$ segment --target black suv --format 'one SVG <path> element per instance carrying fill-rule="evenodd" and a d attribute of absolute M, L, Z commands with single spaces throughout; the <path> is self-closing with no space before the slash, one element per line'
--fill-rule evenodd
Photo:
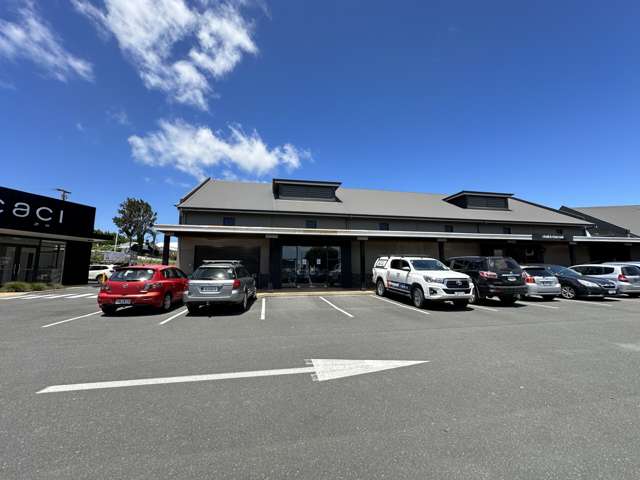
<path fill-rule="evenodd" d="M 498 297 L 504 304 L 514 304 L 519 295 L 527 294 L 527 288 L 522 275 L 522 270 L 518 263 L 510 257 L 494 256 L 466 256 L 464 257 L 453 257 L 448 260 L 449 267 L 453 270 L 461 272 L 470 276 L 474 285 L 472 303 L 478 303 L 488 297 Z"/>

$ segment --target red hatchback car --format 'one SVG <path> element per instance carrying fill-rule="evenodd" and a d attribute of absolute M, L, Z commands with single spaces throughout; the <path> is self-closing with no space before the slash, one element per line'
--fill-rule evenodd
<path fill-rule="evenodd" d="M 174 302 L 182 301 L 183 293 L 188 287 L 187 275 L 178 268 L 164 265 L 140 265 L 120 268 L 116 269 L 107 282 L 102 286 L 97 300 L 100 307 L 105 314 L 113 314 L 119 307 L 128 306 L 150 306 L 165 311 L 169 310 Z"/>

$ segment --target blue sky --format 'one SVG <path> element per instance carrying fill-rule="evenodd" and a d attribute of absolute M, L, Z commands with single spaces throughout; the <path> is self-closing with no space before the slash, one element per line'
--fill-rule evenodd
<path fill-rule="evenodd" d="M 5 0 L 0 6 L 0 151 L 1 185 L 52 196 L 56 186 L 72 190 L 71 200 L 97 206 L 97 227 L 108 228 L 119 203 L 127 196 L 143 197 L 158 211 L 160 223 L 177 223 L 176 201 L 204 176 L 270 181 L 273 176 L 341 181 L 349 187 L 449 193 L 464 189 L 503 191 L 552 206 L 638 203 L 640 135 L 640 6 L 639 2 L 386 1 L 299 1 L 230 2 L 170 0 L 128 1 L 55 0 L 36 2 Z"/>

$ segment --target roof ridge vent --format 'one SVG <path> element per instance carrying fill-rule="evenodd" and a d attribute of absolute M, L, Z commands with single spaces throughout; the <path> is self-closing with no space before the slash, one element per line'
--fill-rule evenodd
<path fill-rule="evenodd" d="M 463 208 L 470 209 L 509 210 L 509 199 L 514 195 L 510 193 L 472 191 L 464 190 L 442 199 L 447 202 Z"/>

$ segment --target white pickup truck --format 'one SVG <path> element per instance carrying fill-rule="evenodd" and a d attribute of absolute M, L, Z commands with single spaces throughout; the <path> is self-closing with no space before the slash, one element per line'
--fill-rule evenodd
<path fill-rule="evenodd" d="M 455 306 L 461 308 L 466 307 L 472 297 L 473 283 L 468 275 L 453 271 L 436 259 L 416 256 L 385 256 L 377 258 L 372 271 L 372 279 L 376 286 L 376 294 L 383 297 L 388 291 L 410 296 L 415 307 L 422 308 L 426 301 L 452 301 Z"/>

